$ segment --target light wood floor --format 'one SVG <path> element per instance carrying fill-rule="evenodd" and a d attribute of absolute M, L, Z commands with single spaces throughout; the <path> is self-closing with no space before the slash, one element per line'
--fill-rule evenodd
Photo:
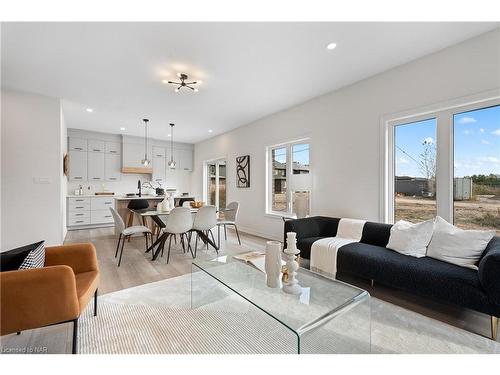
<path fill-rule="evenodd" d="M 117 241 L 113 228 L 100 228 L 96 229 L 72 231 L 68 232 L 65 243 L 92 242 L 96 246 L 101 276 L 99 291 L 100 295 L 135 286 L 179 276 L 191 272 L 191 264 L 192 258 L 189 253 L 183 254 L 181 246 L 172 244 L 172 249 L 169 264 L 166 264 L 166 254 L 152 263 L 151 255 L 144 253 L 144 237 L 134 238 L 125 244 L 121 266 L 117 268 L 117 261 L 114 257 Z M 488 337 L 490 333 L 490 326 L 489 317 L 483 314 L 451 306 L 433 301 L 377 284 L 372 288 L 368 282 L 360 279 L 348 280 L 358 286 L 369 291 L 372 296 L 403 307 L 457 327 Z M 20 336 L 10 335 L 1 337 L 1 348 L 39 348 L 42 352 L 46 351 L 52 353 L 71 353 L 71 324 L 57 326 L 25 331 Z M 228 240 L 221 239 L 221 254 L 231 254 L 253 250 L 264 250 L 266 239 L 240 233 L 242 242 L 240 247 L 233 231 L 228 229 Z M 199 245 L 198 257 L 202 259 L 209 259 L 215 257 L 215 252 L 211 247 L 208 251 Z"/>

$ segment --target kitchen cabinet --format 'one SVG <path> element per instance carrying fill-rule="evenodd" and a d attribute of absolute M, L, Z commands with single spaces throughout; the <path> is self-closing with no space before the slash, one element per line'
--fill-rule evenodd
<path fill-rule="evenodd" d="M 184 149 L 177 149 L 175 153 L 176 161 L 178 164 L 176 169 L 188 171 L 192 171 L 193 169 L 193 152 L 192 150 Z"/>
<path fill-rule="evenodd" d="M 69 179 L 72 181 L 87 181 L 87 151 L 69 151 Z"/>
<path fill-rule="evenodd" d="M 97 152 L 87 152 L 88 168 L 88 181 L 104 181 L 105 168 L 104 164 L 105 160 L 105 154 Z"/>
<path fill-rule="evenodd" d="M 166 154 L 165 152 L 165 148 L 163 147 L 161 147 L 153 146 L 152 149 L 153 158 L 165 158 Z"/>
<path fill-rule="evenodd" d="M 81 197 L 75 196 L 73 197 L 67 197 L 68 201 L 67 206 L 68 210 L 67 215 L 67 226 L 69 230 L 74 229 L 80 229 L 83 227 L 95 227 L 112 225 L 114 221 L 109 207 L 115 207 L 115 201 L 114 197 L 101 197 L 95 196 Z"/>
<path fill-rule="evenodd" d="M 144 144 L 134 143 L 123 143 L 123 147 L 122 164 L 123 168 L 136 168 L 147 169 L 140 163 L 144 158 Z M 148 152 L 147 154 L 149 159 L 151 159 L 152 150 L 151 146 L 148 146 Z"/>
<path fill-rule="evenodd" d="M 90 139 L 88 141 L 88 152 L 95 152 L 104 153 L 105 147 L 105 142 L 100 140 Z"/>
<path fill-rule="evenodd" d="M 106 153 L 115 154 L 120 154 L 121 152 L 121 144 L 118 142 L 110 142 L 106 141 L 105 144 L 105 151 Z"/>
<path fill-rule="evenodd" d="M 104 173 L 106 181 L 119 181 L 121 178 L 121 156 L 118 154 L 109 154 L 104 154 L 104 161 L 105 171 Z"/>
<path fill-rule="evenodd" d="M 153 168 L 152 181 L 159 183 L 160 183 L 163 187 L 166 180 L 166 158 L 164 157 L 154 157 L 153 160 Z"/>
<path fill-rule="evenodd" d="M 69 148 L 68 146 L 69 151 L 87 151 L 87 139 L 72 137 L 70 137 L 69 140 Z"/>

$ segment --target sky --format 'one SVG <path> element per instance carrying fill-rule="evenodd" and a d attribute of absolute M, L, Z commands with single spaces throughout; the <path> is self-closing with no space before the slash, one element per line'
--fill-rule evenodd
<path fill-rule="evenodd" d="M 477 174 L 500 174 L 500 106 L 488 108 L 456 114 L 453 119 L 454 145 L 454 171 L 455 177 L 462 177 Z M 430 119 L 395 127 L 395 138 L 396 150 L 395 154 L 396 168 L 396 175 L 404 175 L 418 177 L 424 177 L 419 169 L 420 155 L 424 150 L 423 142 L 435 144 L 436 140 L 436 119 Z"/>
<path fill-rule="evenodd" d="M 295 144 L 292 151 L 293 153 L 293 161 L 298 162 L 304 165 L 309 165 L 309 144 Z M 285 148 L 275 150 L 275 160 L 282 163 L 286 163 L 286 148 Z"/>

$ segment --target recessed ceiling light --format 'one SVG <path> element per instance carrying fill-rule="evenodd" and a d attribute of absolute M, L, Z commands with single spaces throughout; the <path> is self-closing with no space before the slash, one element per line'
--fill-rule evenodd
<path fill-rule="evenodd" d="M 169 137 L 171 137 L 171 134 L 166 135 Z"/>
<path fill-rule="evenodd" d="M 214 131 L 211 129 L 209 129 L 208 132 L 211 133 Z"/>
<path fill-rule="evenodd" d="M 121 127 L 120 130 L 123 131 L 127 129 L 125 127 Z"/>
<path fill-rule="evenodd" d="M 325 47 L 329 50 L 332 50 L 336 48 L 337 46 L 337 44 L 333 42 L 331 43 L 330 43 Z"/>
<path fill-rule="evenodd" d="M 93 111 L 93 109 L 91 108 L 87 108 L 86 111 L 90 113 L 94 112 Z"/>

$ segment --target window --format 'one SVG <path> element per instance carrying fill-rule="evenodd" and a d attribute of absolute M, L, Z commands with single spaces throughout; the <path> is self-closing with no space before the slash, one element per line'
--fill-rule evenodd
<path fill-rule="evenodd" d="M 394 180 L 394 217 L 396 221 L 403 220 L 414 222 L 420 222 L 435 217 L 437 212 L 436 203 L 436 119 L 432 118 L 411 123 L 394 126 Z"/>
<path fill-rule="evenodd" d="M 467 229 L 493 229 L 500 230 L 500 105 L 491 107 L 459 113 L 453 115 L 454 170 L 453 190 L 453 213 L 455 225 Z"/>
<path fill-rule="evenodd" d="M 309 143 L 302 141 L 273 146 L 268 149 L 269 160 L 268 171 L 268 197 L 267 212 L 284 216 L 291 216 L 295 214 L 304 216 L 309 213 L 310 199 L 310 174 L 309 151 Z"/>
<path fill-rule="evenodd" d="M 437 215 L 464 229 L 494 229 L 500 236 L 500 92 L 495 92 L 494 98 L 478 100 L 476 96 L 472 104 L 449 103 L 439 110 L 427 111 L 423 114 L 413 115 L 406 113 L 399 118 L 383 122 L 384 145 L 383 164 L 385 173 L 382 206 L 385 222 L 394 222 L 402 219 L 412 222 L 418 222 L 432 218 Z"/>
<path fill-rule="evenodd" d="M 211 161 L 205 163 L 206 179 L 207 177 L 206 188 L 206 200 L 209 205 L 215 205 L 219 209 L 226 208 L 226 162 L 223 158 L 219 160 Z"/>

